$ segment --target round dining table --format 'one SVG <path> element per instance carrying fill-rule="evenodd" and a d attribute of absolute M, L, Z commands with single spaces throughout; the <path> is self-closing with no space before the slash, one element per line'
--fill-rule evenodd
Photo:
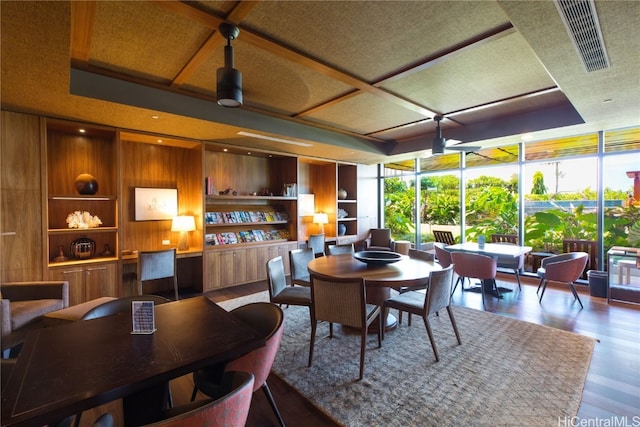
<path fill-rule="evenodd" d="M 406 286 L 425 286 L 428 282 L 431 272 L 442 268 L 438 263 L 402 256 L 401 260 L 393 263 L 385 264 L 368 264 L 357 259 L 351 254 L 339 254 L 316 258 L 309 262 L 308 267 L 309 272 L 327 279 L 336 278 L 365 278 L 367 297 L 367 303 L 377 305 L 382 307 L 386 299 L 390 298 L 390 288 L 398 288 Z M 395 316 L 387 314 L 386 328 L 392 328 L 397 324 Z"/>

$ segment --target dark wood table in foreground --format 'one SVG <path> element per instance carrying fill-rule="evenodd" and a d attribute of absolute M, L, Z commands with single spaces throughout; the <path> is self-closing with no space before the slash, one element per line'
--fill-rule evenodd
<path fill-rule="evenodd" d="M 2 394 L 2 426 L 42 426 L 107 402 L 165 386 L 168 381 L 210 364 L 227 361 L 266 344 L 257 332 L 203 296 L 155 306 L 156 333 L 148 335 L 131 335 L 132 323 L 130 314 L 122 314 L 32 331 L 28 336 Z"/>

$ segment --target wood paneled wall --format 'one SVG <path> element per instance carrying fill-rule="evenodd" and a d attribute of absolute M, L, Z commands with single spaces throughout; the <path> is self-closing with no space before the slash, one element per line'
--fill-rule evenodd
<path fill-rule="evenodd" d="M 2 111 L 1 115 L 0 160 L 0 255 L 1 282 L 14 281 L 43 280 L 44 239 L 42 221 L 43 203 L 41 165 L 41 121 L 38 116 Z"/>
<path fill-rule="evenodd" d="M 171 231 L 171 220 L 147 221 L 135 221 L 135 208 L 134 191 L 135 187 L 178 188 L 178 215 L 195 215 L 197 231 L 188 233 L 190 247 L 203 247 L 203 234 L 202 230 L 203 220 L 202 200 L 203 190 L 202 161 L 202 147 L 186 148 L 128 141 L 122 140 L 121 145 L 121 213 L 122 217 L 120 233 L 121 239 L 120 250 L 158 250 L 163 248 L 162 240 L 168 239 L 174 247 L 178 245 L 179 233 Z"/>

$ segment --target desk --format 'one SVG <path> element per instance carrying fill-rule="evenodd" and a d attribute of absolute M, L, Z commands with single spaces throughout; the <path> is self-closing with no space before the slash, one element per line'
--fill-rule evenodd
<path fill-rule="evenodd" d="M 368 265 L 356 259 L 350 254 L 341 254 L 317 258 L 309 262 L 308 271 L 328 279 L 333 277 L 344 278 L 364 278 L 366 282 L 368 303 L 383 306 L 384 301 L 390 297 L 390 288 L 405 286 L 413 286 L 426 285 L 432 271 L 442 269 L 439 264 L 406 257 L 396 263 L 381 265 Z M 396 321 L 394 316 L 387 315 L 387 327 L 393 327 Z"/>
<path fill-rule="evenodd" d="M 198 290 L 202 290 L 203 282 L 203 252 L 201 248 L 191 248 L 186 251 L 177 251 L 176 256 L 176 271 L 179 288 L 194 288 Z M 138 254 L 136 250 L 132 252 L 122 255 L 122 285 L 121 296 L 129 296 L 137 294 L 136 288 L 137 284 L 136 278 Z M 156 282 L 147 282 L 145 285 L 145 292 L 150 293 L 157 293 L 170 290 L 173 295 L 173 287 L 170 280 L 161 279 Z"/>
<path fill-rule="evenodd" d="M 532 248 L 527 246 L 521 246 L 513 244 L 486 243 L 483 248 L 480 248 L 477 242 L 467 242 L 463 243 L 446 246 L 446 249 L 451 252 L 466 252 L 480 254 L 492 257 L 497 259 L 498 257 L 515 258 L 524 255 L 532 250 Z M 494 294 L 492 284 L 490 281 L 484 281 L 483 285 L 485 294 Z"/>
<path fill-rule="evenodd" d="M 107 402 L 149 389 L 161 387 L 170 380 L 211 364 L 223 362 L 237 357 L 265 344 L 264 337 L 203 296 L 155 306 L 157 332 L 150 335 L 131 335 L 131 314 L 121 314 L 92 320 L 75 322 L 51 328 L 44 328 L 30 332 L 19 355 L 14 369 L 2 393 L 1 426 L 42 426 Z"/>

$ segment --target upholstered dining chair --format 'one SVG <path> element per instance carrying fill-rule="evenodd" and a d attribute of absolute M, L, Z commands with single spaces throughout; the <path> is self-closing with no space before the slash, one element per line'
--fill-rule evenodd
<path fill-rule="evenodd" d="M 282 336 L 284 323 L 284 314 L 280 307 L 271 303 L 259 302 L 245 305 L 232 310 L 231 313 L 245 323 L 253 328 L 265 337 L 265 345 L 225 364 L 213 366 L 198 370 L 193 373 L 194 387 L 191 400 L 194 401 L 198 390 L 208 396 L 215 396 L 218 391 L 221 373 L 231 371 L 243 371 L 252 373 L 255 377 L 253 392 L 262 389 L 280 425 L 284 427 L 285 425 L 272 394 L 267 383 L 267 379 L 279 348 Z"/>
<path fill-rule="evenodd" d="M 575 299 L 583 309 L 583 305 L 574 286 L 575 281 L 580 278 L 589 258 L 589 254 L 585 252 L 573 252 L 571 253 L 548 257 L 542 260 L 542 266 L 538 269 L 538 273 L 541 278 L 542 289 L 539 299 L 540 304 L 548 283 L 550 281 L 567 283 Z"/>
<path fill-rule="evenodd" d="M 292 286 L 297 285 L 309 287 L 310 285 L 310 281 L 309 272 L 307 267 L 310 261 L 312 261 L 315 257 L 313 249 L 309 247 L 310 248 L 298 249 L 293 249 L 289 251 L 289 255 L 291 274 L 291 279 L 290 281 Z"/>
<path fill-rule="evenodd" d="M 434 251 L 437 262 L 444 268 L 445 268 L 452 264 L 451 253 L 445 248 L 445 244 L 441 242 L 434 242 Z M 452 295 L 457 287 L 458 283 L 461 283 L 461 287 L 463 290 L 465 278 L 459 275 L 456 280 L 455 284 L 452 290 Z"/>
<path fill-rule="evenodd" d="M 312 305 L 311 292 L 310 287 L 296 286 L 287 286 L 283 260 L 281 256 L 277 256 L 267 261 L 266 265 L 269 290 L 270 301 L 275 304 L 280 304 L 304 306 L 309 307 L 311 316 Z"/>
<path fill-rule="evenodd" d="M 497 261 L 492 257 L 476 253 L 456 252 L 452 252 L 451 256 L 454 267 L 454 271 L 461 277 L 478 279 L 482 282 L 480 283 L 483 307 L 485 304 L 484 285 L 484 281 L 490 280 L 495 291 L 499 296 L 499 291 L 497 287 L 495 279 L 497 271 Z"/>
<path fill-rule="evenodd" d="M 355 253 L 354 243 L 350 243 L 348 244 L 344 244 L 328 245 L 327 248 L 327 254 L 329 255 L 346 254 L 351 254 Z"/>
<path fill-rule="evenodd" d="M 540 267 L 536 271 L 539 281 L 537 292 L 539 294 L 544 282 L 546 274 L 546 264 L 550 262 L 558 262 L 575 258 L 579 252 L 568 252 L 543 258 L 540 262 Z"/>
<path fill-rule="evenodd" d="M 316 257 L 325 256 L 325 234 L 310 234 L 308 240 L 308 246 L 313 249 L 314 256 Z"/>
<path fill-rule="evenodd" d="M 408 256 L 414 259 L 418 259 L 429 262 L 433 262 L 435 259 L 434 253 L 423 250 L 416 249 L 410 248 L 408 252 Z M 424 289 L 424 285 L 416 285 L 414 286 L 402 286 L 395 288 L 399 293 L 402 293 Z M 403 312 L 400 310 L 398 321 L 401 325 L 402 321 Z M 411 324 L 411 313 L 408 313 L 408 320 L 410 326 Z"/>
<path fill-rule="evenodd" d="M 162 304 L 170 302 L 170 300 L 162 296 L 150 294 L 151 295 L 138 295 L 118 298 L 99 305 L 89 310 L 80 318 L 83 320 L 89 320 L 104 317 L 121 313 L 131 312 L 132 306 L 132 301 L 152 301 L 156 305 Z"/>
<path fill-rule="evenodd" d="M 413 314 L 420 315 L 423 319 L 436 361 L 439 361 L 439 356 L 429 320 L 429 316 L 441 310 L 446 309 L 459 345 L 461 342 L 460 336 L 451 306 L 451 293 L 453 281 L 453 271 L 454 265 L 450 265 L 442 270 L 433 271 L 426 285 L 425 292 L 410 291 L 393 297 L 385 301 L 384 307 L 393 308 Z"/>
<path fill-rule="evenodd" d="M 387 228 L 372 228 L 369 232 L 369 236 L 367 240 L 367 250 L 380 251 L 394 251 L 394 242 L 391 235 L 391 230 Z"/>
<path fill-rule="evenodd" d="M 165 413 L 162 420 L 147 425 L 147 427 L 180 427 L 203 426 L 238 427 L 245 426 L 248 416 L 255 380 L 251 372 L 227 371 L 222 377 L 218 387 L 209 399 L 200 400 L 168 409 Z"/>
<path fill-rule="evenodd" d="M 176 248 L 156 251 L 142 251 L 138 253 L 137 272 L 137 289 L 138 295 L 143 295 L 143 283 L 152 280 L 170 278 L 173 280 L 173 285 L 176 302 L 179 298 L 176 271 Z"/>
<path fill-rule="evenodd" d="M 333 338 L 333 323 L 338 323 L 342 325 L 360 329 L 361 341 L 359 379 L 363 379 L 364 369 L 364 361 L 368 328 L 374 321 L 378 319 L 378 347 L 381 347 L 383 325 L 381 311 L 379 306 L 366 303 L 366 294 L 365 281 L 361 278 L 334 278 L 328 280 L 311 273 L 311 286 L 313 303 L 312 318 L 312 323 L 308 365 L 312 366 L 314 348 L 318 321 L 324 321 L 329 322 L 329 328 L 330 338 Z"/>

